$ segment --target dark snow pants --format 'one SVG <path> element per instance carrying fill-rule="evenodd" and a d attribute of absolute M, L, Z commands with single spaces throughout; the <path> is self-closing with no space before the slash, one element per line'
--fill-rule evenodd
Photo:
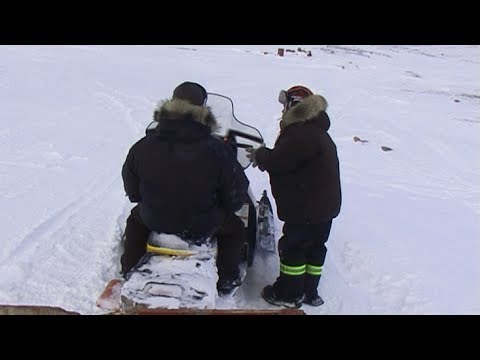
<path fill-rule="evenodd" d="M 239 265 L 241 261 L 241 253 L 245 241 L 246 231 L 242 220 L 234 214 L 227 217 L 222 225 L 216 232 L 218 250 L 216 262 L 220 279 L 234 279 L 239 276 Z M 135 206 L 127 220 L 125 232 L 124 252 L 121 258 L 121 273 L 125 276 L 138 262 L 146 252 L 146 245 L 150 231 L 143 222 L 139 214 L 138 206 Z"/>
<path fill-rule="evenodd" d="M 132 209 L 130 214 L 127 219 L 125 231 L 124 251 L 121 257 L 121 274 L 125 277 L 130 270 L 134 267 L 146 252 L 146 246 L 150 232 L 151 232 L 143 222 L 140 216 L 138 206 L 138 205 Z"/>
<path fill-rule="evenodd" d="M 328 240 L 332 224 L 332 221 L 315 224 L 295 224 L 285 223 L 283 229 L 283 236 L 280 238 L 278 247 L 280 259 L 280 274 L 273 286 L 276 295 L 280 298 L 288 301 L 299 298 L 303 295 L 311 297 L 318 294 L 317 291 L 321 275 L 327 252 L 325 244 Z"/>

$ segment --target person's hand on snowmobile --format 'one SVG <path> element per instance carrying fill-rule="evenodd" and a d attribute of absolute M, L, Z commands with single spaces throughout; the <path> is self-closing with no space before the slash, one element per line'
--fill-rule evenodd
<path fill-rule="evenodd" d="M 252 164 L 252 165 L 254 168 L 258 166 L 255 155 L 258 149 L 262 147 L 265 147 L 265 144 L 263 144 L 258 148 L 256 149 L 252 147 L 249 147 L 245 149 L 247 153 L 247 157 L 250 161 Z"/>

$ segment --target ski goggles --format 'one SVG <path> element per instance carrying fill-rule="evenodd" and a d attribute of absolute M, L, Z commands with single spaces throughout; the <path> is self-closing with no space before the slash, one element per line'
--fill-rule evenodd
<path fill-rule="evenodd" d="M 279 94 L 278 99 L 279 103 L 283 105 L 287 105 L 289 101 L 289 97 L 288 93 L 284 90 L 281 90 Z"/>
<path fill-rule="evenodd" d="M 281 90 L 279 94 L 278 100 L 280 104 L 284 106 L 283 112 L 285 112 L 286 111 L 299 102 L 303 99 L 303 97 L 289 94 L 285 90 Z"/>
<path fill-rule="evenodd" d="M 283 105 L 287 108 L 291 106 L 293 104 L 297 103 L 301 101 L 305 98 L 311 95 L 311 93 L 309 93 L 301 88 L 297 88 L 290 92 L 290 93 L 284 90 L 281 90 L 279 94 L 278 99 L 279 103 Z"/>

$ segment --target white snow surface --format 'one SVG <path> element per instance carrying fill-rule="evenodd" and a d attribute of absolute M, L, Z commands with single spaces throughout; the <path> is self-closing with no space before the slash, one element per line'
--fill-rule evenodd
<path fill-rule="evenodd" d="M 340 162 L 343 199 L 341 214 L 334 221 L 319 292 L 326 304 L 318 308 L 302 306 L 306 314 L 480 314 L 480 46 L 259 45 L 205 46 L 194 45 L 162 46 L 27 46 L 4 45 L 0 47 L 0 197 L 2 205 L 0 221 L 0 304 L 57 306 L 84 314 L 102 314 L 94 303 L 108 281 L 119 276 L 120 236 L 132 205 L 125 196 L 120 171 L 130 146 L 143 136 L 158 101 L 170 97 L 174 88 L 183 81 L 197 81 L 211 91 L 232 97 L 238 119 L 257 127 L 271 148 L 276 140 L 281 107 L 277 100 L 279 90 L 301 83 L 327 98 L 332 125 L 329 132 L 337 146 Z M 275 308 L 261 299 L 260 290 L 278 277 L 278 256 L 257 255 L 244 283 L 232 299 L 218 304 L 219 308 L 256 309 Z M 249 167 L 247 171 L 253 193 L 260 198 L 263 189 L 270 190 L 268 174 Z M 276 55 L 278 47 L 296 49 L 300 46 L 313 54 L 287 52 L 283 58 Z M 277 239 L 282 235 L 282 223 L 275 216 Z M 353 142 L 354 135 L 369 142 Z M 393 151 L 382 151 L 381 146 L 391 147 Z"/>

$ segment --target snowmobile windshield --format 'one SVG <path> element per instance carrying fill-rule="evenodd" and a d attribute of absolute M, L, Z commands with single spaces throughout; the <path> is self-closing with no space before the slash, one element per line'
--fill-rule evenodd
<path fill-rule="evenodd" d="M 233 101 L 228 97 L 214 93 L 208 93 L 207 105 L 215 116 L 219 126 L 216 132 L 217 135 L 226 139 L 233 138 L 237 145 L 237 159 L 245 170 L 251 163 L 247 157 L 247 153 L 246 149 L 250 147 L 257 148 L 263 144 L 264 142 L 262 135 L 256 128 L 238 120 L 235 115 Z"/>

